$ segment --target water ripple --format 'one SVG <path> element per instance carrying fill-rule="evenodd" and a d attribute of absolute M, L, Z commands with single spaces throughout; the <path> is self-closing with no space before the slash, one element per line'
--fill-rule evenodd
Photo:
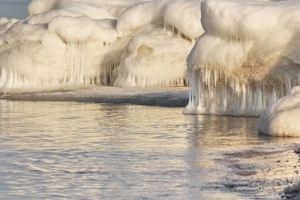
<path fill-rule="evenodd" d="M 289 138 L 270 138 L 257 135 L 255 130 L 256 118 L 249 118 L 206 116 L 188 116 L 182 115 L 182 108 L 166 108 L 142 106 L 101 104 L 68 102 L 44 102 L 0 101 L 0 199 L 136 199 L 235 199 L 256 197 L 261 198 L 279 197 L 280 192 L 286 186 L 300 181 L 296 172 L 299 168 L 297 155 L 290 150 L 298 143 Z"/>

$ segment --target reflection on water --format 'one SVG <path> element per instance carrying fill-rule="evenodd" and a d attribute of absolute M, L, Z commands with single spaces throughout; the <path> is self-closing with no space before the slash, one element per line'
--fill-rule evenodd
<path fill-rule="evenodd" d="M 244 194 L 227 190 L 224 178 L 233 173 L 231 169 L 225 166 L 231 164 L 223 161 L 224 155 L 229 152 L 253 149 L 260 149 L 269 150 L 289 148 L 294 141 L 290 138 L 270 138 L 257 136 L 255 128 L 257 118 L 224 117 L 210 116 L 186 116 L 182 114 L 182 108 L 167 108 L 130 105 L 88 104 L 72 102 L 44 102 L 0 101 L 0 199 L 62 198 L 111 199 L 162 199 L 203 199 L 224 198 L 231 199 Z"/>

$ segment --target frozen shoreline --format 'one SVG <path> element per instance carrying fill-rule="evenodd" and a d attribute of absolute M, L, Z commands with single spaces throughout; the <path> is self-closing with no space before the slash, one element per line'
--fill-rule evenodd
<path fill-rule="evenodd" d="M 155 87 L 147 88 L 126 88 L 103 86 L 98 86 L 85 89 L 75 90 L 70 91 L 48 92 L 38 92 L 15 94 L 8 94 L 0 96 L 0 100 L 10 100 L 33 101 L 70 101 L 83 102 L 106 103 L 126 104 L 145 105 L 157 106 L 174 107 L 185 107 L 188 102 L 188 88 L 184 87 L 167 87 L 159 88 Z"/>

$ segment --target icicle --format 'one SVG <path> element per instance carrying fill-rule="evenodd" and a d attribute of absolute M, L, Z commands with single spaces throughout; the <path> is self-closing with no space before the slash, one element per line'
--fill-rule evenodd
<path fill-rule="evenodd" d="M 217 75 L 218 77 L 218 72 L 217 74 L 216 69 L 214 69 L 214 84 L 216 88 L 216 84 L 218 79 Z"/>
<path fill-rule="evenodd" d="M 3 68 L 1 69 L 0 80 L 0 90 L 5 86 L 7 74 L 5 69 Z"/>
<path fill-rule="evenodd" d="M 112 80 L 112 69 L 110 65 L 110 67 L 109 80 Z"/>
<path fill-rule="evenodd" d="M 227 87 L 225 86 L 226 87 L 222 86 L 223 89 L 221 90 L 224 91 L 223 102 L 223 107 L 224 107 L 223 111 L 226 111 L 227 109 L 227 95 L 228 97 L 227 92 Z"/>
<path fill-rule="evenodd" d="M 208 68 L 206 64 L 205 67 L 205 82 L 207 86 L 208 82 L 208 76 L 207 78 L 208 74 Z"/>
<path fill-rule="evenodd" d="M 286 80 L 287 84 L 287 91 L 289 94 L 292 88 L 291 85 L 291 80 L 289 77 L 287 81 Z"/>
<path fill-rule="evenodd" d="M 300 85 L 300 72 L 298 72 L 297 75 L 297 85 Z"/>
<path fill-rule="evenodd" d="M 257 102 L 257 108 L 255 109 L 262 109 L 263 105 L 262 96 L 262 90 L 260 89 L 258 89 L 258 93 L 257 97 L 258 101 Z M 261 83 L 259 83 L 259 88 L 262 88 Z"/>
<path fill-rule="evenodd" d="M 242 84 L 242 98 L 241 109 L 240 107 L 241 112 L 245 113 L 246 111 L 246 100 L 247 102 L 246 93 L 246 89 L 245 84 Z"/>
<path fill-rule="evenodd" d="M 239 97 L 240 93 L 240 84 L 236 81 L 234 80 L 235 89 Z"/>

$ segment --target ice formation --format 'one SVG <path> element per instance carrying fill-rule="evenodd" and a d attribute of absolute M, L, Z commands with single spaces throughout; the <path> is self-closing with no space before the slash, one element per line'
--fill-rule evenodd
<path fill-rule="evenodd" d="M 29 17 L 20 21 L 16 21 L 0 18 L 0 93 L 7 92 L 58 90 L 82 87 L 93 85 L 110 85 L 126 87 L 169 86 L 182 86 L 186 84 L 186 58 L 198 37 L 204 32 L 200 23 L 200 6 L 201 0 L 157 0 L 151 1 L 141 0 L 32 0 L 28 6 Z"/>
<path fill-rule="evenodd" d="M 234 1 L 227 0 L 223 1 L 209 0 L 201 3 L 201 22 L 205 32 L 197 41 L 188 57 L 188 66 L 187 75 L 191 89 L 189 103 L 185 109 L 184 113 L 201 114 L 210 114 L 256 116 L 260 115 L 265 108 L 273 102 L 286 95 L 290 92 L 292 87 L 299 84 L 300 72 L 300 62 L 299 58 L 300 42 L 300 5 L 298 1 Z"/>
<path fill-rule="evenodd" d="M 4 33 L 9 28 L 14 24 L 19 21 L 19 20 L 12 18 L 14 19 L 8 19 L 4 17 L 1 17 L 0 20 L 0 34 Z"/>
<path fill-rule="evenodd" d="M 299 124 L 300 112 L 300 86 L 297 86 L 292 89 L 290 94 L 280 99 L 269 106 L 260 117 L 257 126 L 257 130 L 259 133 L 274 136 L 295 136 L 300 137 L 300 128 Z"/>

